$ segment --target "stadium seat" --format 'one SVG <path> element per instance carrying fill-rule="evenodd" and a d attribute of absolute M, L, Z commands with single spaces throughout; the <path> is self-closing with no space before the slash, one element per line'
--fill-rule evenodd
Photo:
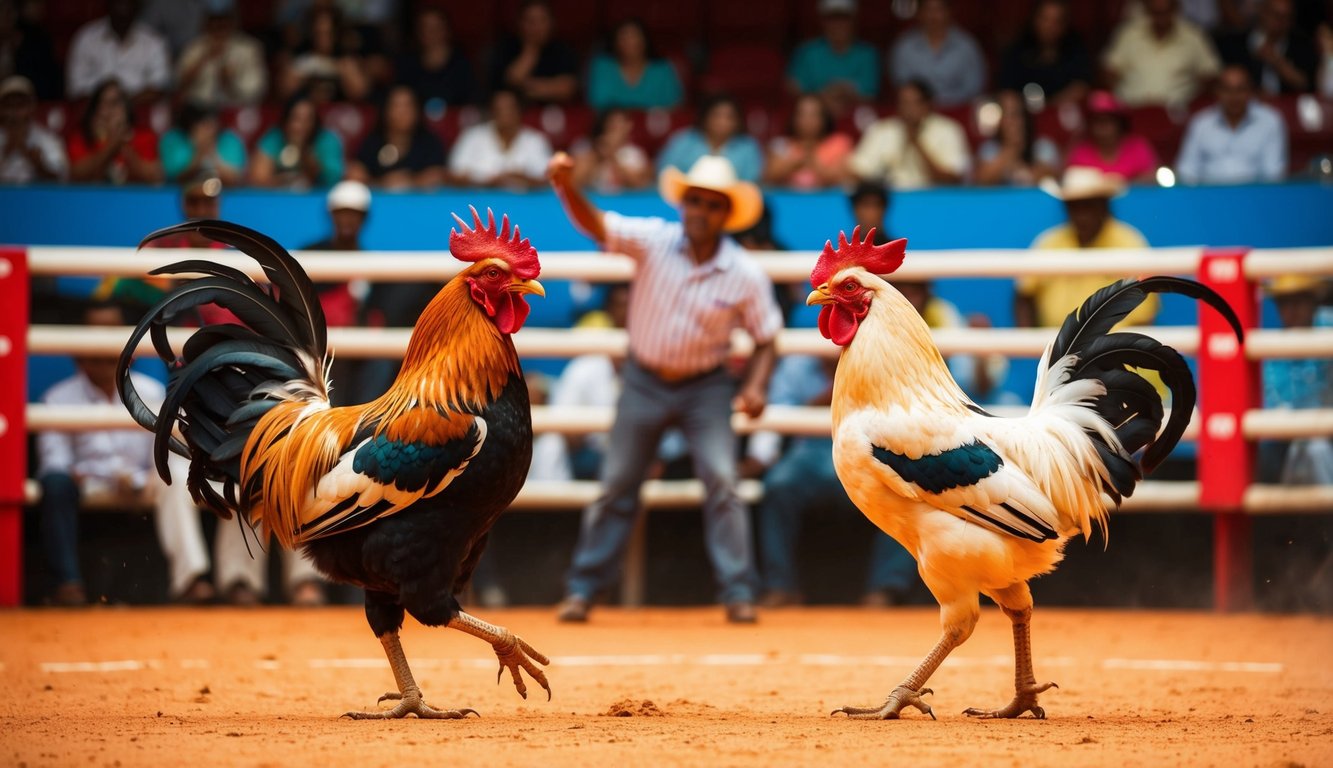
<path fill-rule="evenodd" d="M 633 124 L 632 139 L 651 156 L 655 156 L 673 132 L 683 128 L 692 125 L 695 119 L 695 111 L 689 107 L 673 110 L 649 110 L 630 113 Z"/>
<path fill-rule="evenodd" d="M 1173 165 L 1176 159 L 1184 130 L 1189 114 L 1187 110 L 1170 110 L 1160 105 L 1132 107 L 1128 110 L 1130 127 L 1130 131 L 1144 136 L 1153 146 L 1162 164 Z"/>
<path fill-rule="evenodd" d="M 530 108 L 524 115 L 524 123 L 544 133 L 550 141 L 554 149 L 568 149 L 577 140 L 588 137 L 591 132 L 594 116 L 592 109 L 580 104 L 566 106 L 554 105 Z"/>
<path fill-rule="evenodd" d="M 792 0 L 766 0 L 757 13 L 754 3 L 721 1 L 708 3 L 705 8 L 705 27 L 707 44 L 713 49 L 743 43 L 769 46 L 781 50 L 786 50 L 791 34 Z"/>
<path fill-rule="evenodd" d="M 618 0 L 602 3 L 602 29 L 608 31 L 617 24 L 628 19 L 636 19 L 642 22 L 649 31 L 652 43 L 659 51 L 685 51 L 693 49 L 699 41 L 703 24 L 702 5 L 701 0 Z"/>
<path fill-rule="evenodd" d="M 705 93 L 729 93 L 744 103 L 754 102 L 769 103 L 784 96 L 785 61 L 781 52 L 771 46 L 744 43 L 717 48 L 710 56 L 707 69 L 700 81 L 701 91 Z"/>
<path fill-rule="evenodd" d="M 1289 141 L 1289 173 L 1302 174 L 1310 170 L 1310 165 L 1317 157 L 1333 155 L 1333 100 L 1317 98 L 1311 95 L 1285 95 L 1264 100 L 1280 112 L 1287 126 Z"/>
<path fill-rule="evenodd" d="M 353 155 L 366 135 L 373 129 L 376 119 L 374 108 L 368 105 L 360 105 L 348 103 L 335 103 L 326 106 L 321 115 L 323 126 L 339 136 L 342 141 L 345 153 L 349 156 Z"/>

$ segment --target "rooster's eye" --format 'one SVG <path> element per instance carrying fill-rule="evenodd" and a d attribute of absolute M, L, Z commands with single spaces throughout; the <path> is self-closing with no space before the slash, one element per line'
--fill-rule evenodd
<path fill-rule="evenodd" d="M 850 279 L 841 284 L 841 290 L 845 292 L 850 293 L 856 290 L 859 286 L 855 281 Z"/>
<path fill-rule="evenodd" d="M 495 267 L 490 267 L 486 272 L 486 277 L 493 280 L 498 279 L 501 275 L 501 271 Z"/>

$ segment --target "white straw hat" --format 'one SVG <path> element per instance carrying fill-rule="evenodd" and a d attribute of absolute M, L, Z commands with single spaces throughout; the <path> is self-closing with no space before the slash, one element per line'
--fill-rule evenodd
<path fill-rule="evenodd" d="M 660 176 L 659 187 L 662 197 L 670 204 L 679 207 L 686 188 L 699 188 L 718 192 L 727 196 L 731 204 L 731 210 L 723 228 L 732 232 L 748 229 L 760 219 L 763 211 L 763 201 L 761 192 L 755 184 L 738 180 L 733 164 L 724 157 L 717 155 L 704 155 L 692 166 L 687 175 L 674 167 L 667 167 Z"/>
<path fill-rule="evenodd" d="M 371 193 L 368 187 L 362 182 L 353 180 L 345 180 L 333 185 L 327 197 L 327 206 L 329 211 L 348 209 L 364 212 L 368 212 L 371 201 Z"/>
<path fill-rule="evenodd" d="M 1066 170 L 1062 182 L 1057 184 L 1051 179 L 1044 179 L 1040 186 L 1042 190 L 1062 201 L 1069 201 L 1117 197 L 1125 192 L 1125 183 L 1123 178 L 1117 174 L 1104 172 L 1098 168 L 1087 166 L 1071 166 Z"/>

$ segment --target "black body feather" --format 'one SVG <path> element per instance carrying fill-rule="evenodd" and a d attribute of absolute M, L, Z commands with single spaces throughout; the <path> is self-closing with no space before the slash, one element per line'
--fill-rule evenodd
<path fill-rule="evenodd" d="M 1101 381 L 1108 391 L 1091 405 L 1111 424 L 1129 459 L 1121 455 L 1094 433 L 1088 433 L 1110 474 L 1111 481 L 1104 489 L 1118 503 L 1133 492 L 1136 483 L 1160 464 L 1178 443 L 1190 419 L 1197 397 L 1196 384 L 1185 360 L 1176 350 L 1142 334 L 1111 330 L 1153 293 L 1176 293 L 1204 302 L 1222 314 L 1240 339 L 1244 339 L 1240 321 L 1223 298 L 1199 282 L 1175 277 L 1159 276 L 1139 279 L 1127 278 L 1096 291 L 1065 319 L 1050 349 L 1047 366 L 1053 366 L 1069 354 L 1077 358 L 1070 371 L 1070 380 L 1093 379 Z M 1128 368 L 1155 370 L 1172 394 L 1172 413 L 1163 428 L 1164 406 L 1160 395 L 1151 383 Z M 1141 450 L 1143 455 L 1136 462 L 1132 456 Z"/>

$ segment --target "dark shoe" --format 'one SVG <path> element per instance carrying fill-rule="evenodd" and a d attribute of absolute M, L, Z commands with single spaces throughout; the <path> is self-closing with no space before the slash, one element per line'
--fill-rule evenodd
<path fill-rule="evenodd" d="M 777 608 L 795 606 L 799 605 L 803 603 L 803 597 L 800 593 L 783 590 L 769 590 L 764 596 L 760 604 L 766 608 Z"/>
<path fill-rule="evenodd" d="M 216 590 L 203 576 L 197 578 L 183 591 L 175 599 L 176 603 L 187 605 L 206 605 L 212 603 L 216 597 Z"/>
<path fill-rule="evenodd" d="M 570 595 L 558 606 L 557 621 L 568 623 L 585 623 L 588 619 L 590 604 L 586 598 L 576 595 Z"/>
<path fill-rule="evenodd" d="M 243 582 L 237 582 L 228 589 L 226 595 L 226 602 L 232 606 L 243 607 L 254 607 L 260 605 L 262 601 L 259 593 Z"/>
<path fill-rule="evenodd" d="M 80 607 L 87 604 L 87 598 L 84 586 L 78 582 L 69 582 L 58 586 L 51 595 L 50 601 L 53 606 L 64 607 Z"/>
<path fill-rule="evenodd" d="M 726 607 L 726 618 L 729 623 L 740 624 L 752 624 L 757 622 L 757 616 L 754 604 L 751 601 L 730 603 Z"/>

